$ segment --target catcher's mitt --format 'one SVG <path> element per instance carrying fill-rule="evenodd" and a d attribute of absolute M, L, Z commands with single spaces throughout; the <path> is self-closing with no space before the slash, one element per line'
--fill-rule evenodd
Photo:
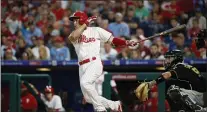
<path fill-rule="evenodd" d="M 135 93 L 136 97 L 142 102 L 149 100 L 148 99 L 149 86 L 148 82 L 144 82 L 142 83 L 136 88 Z"/>

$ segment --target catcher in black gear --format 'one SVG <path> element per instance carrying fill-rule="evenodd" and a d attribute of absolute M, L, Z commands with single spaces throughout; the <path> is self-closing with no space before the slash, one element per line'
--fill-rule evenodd
<path fill-rule="evenodd" d="M 203 93 L 207 91 L 206 84 L 206 80 L 196 68 L 190 65 L 186 64 L 183 63 L 183 53 L 179 50 L 172 50 L 167 52 L 166 51 L 164 65 L 166 72 L 164 73 L 155 80 L 151 81 L 146 83 L 146 82 L 142 83 L 136 90 L 137 95 L 138 99 L 142 99 L 140 98 L 144 96 L 139 97 L 141 96 L 138 95 L 142 95 L 143 89 L 146 89 L 146 85 L 142 85 L 145 84 L 147 84 L 148 89 L 150 89 L 153 85 L 158 84 L 164 81 L 167 81 L 173 79 L 176 81 L 180 81 L 189 84 L 189 89 L 181 88 L 181 87 L 174 84 L 171 84 L 171 85 L 168 89 L 167 93 L 171 100 L 172 100 L 176 103 L 180 103 L 185 106 L 187 110 L 192 111 L 207 111 L 207 108 L 204 107 L 204 104 Z"/>

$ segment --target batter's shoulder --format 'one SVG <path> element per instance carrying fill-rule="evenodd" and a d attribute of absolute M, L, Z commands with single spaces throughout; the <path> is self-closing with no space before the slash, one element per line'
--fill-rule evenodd
<path fill-rule="evenodd" d="M 87 29 L 96 29 L 98 27 L 87 27 Z"/>
<path fill-rule="evenodd" d="M 102 31 L 106 30 L 100 27 L 90 27 L 89 30 L 100 32 L 104 32 Z"/>
<path fill-rule="evenodd" d="M 97 30 L 97 27 L 87 27 L 87 29 L 85 30 L 89 31 L 93 31 Z"/>
<path fill-rule="evenodd" d="M 88 28 L 93 30 L 102 29 L 100 27 L 87 27 L 88 30 Z"/>

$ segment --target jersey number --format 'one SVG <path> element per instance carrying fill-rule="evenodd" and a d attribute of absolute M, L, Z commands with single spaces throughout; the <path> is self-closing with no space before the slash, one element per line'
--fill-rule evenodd
<path fill-rule="evenodd" d="M 198 69 L 190 65 L 185 65 L 186 68 L 190 69 L 197 74 L 200 75 L 200 72 L 197 70 Z"/>

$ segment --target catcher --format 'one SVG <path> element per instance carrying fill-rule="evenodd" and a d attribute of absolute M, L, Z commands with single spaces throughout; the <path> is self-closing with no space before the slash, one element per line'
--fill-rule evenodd
<path fill-rule="evenodd" d="M 181 88 L 180 86 L 176 86 L 175 84 L 171 84 L 171 85 L 168 89 L 167 93 L 171 100 L 172 100 L 176 103 L 180 103 L 186 107 L 185 111 L 186 110 L 195 111 L 207 111 L 207 108 L 204 108 L 204 104 L 203 93 L 207 91 L 206 84 L 206 80 L 200 73 L 196 68 L 190 65 L 186 64 L 183 63 L 183 55 L 181 51 L 179 50 L 173 50 L 166 52 L 165 57 L 164 66 L 167 72 L 163 73 L 155 80 L 148 82 L 144 82 L 139 85 L 135 91 L 136 95 L 139 100 L 143 102 L 148 100 L 148 93 L 149 89 L 151 89 L 153 85 L 156 85 L 164 81 L 170 80 L 173 79 L 177 81 L 183 81 L 188 83 L 190 87 L 190 89 Z"/>

